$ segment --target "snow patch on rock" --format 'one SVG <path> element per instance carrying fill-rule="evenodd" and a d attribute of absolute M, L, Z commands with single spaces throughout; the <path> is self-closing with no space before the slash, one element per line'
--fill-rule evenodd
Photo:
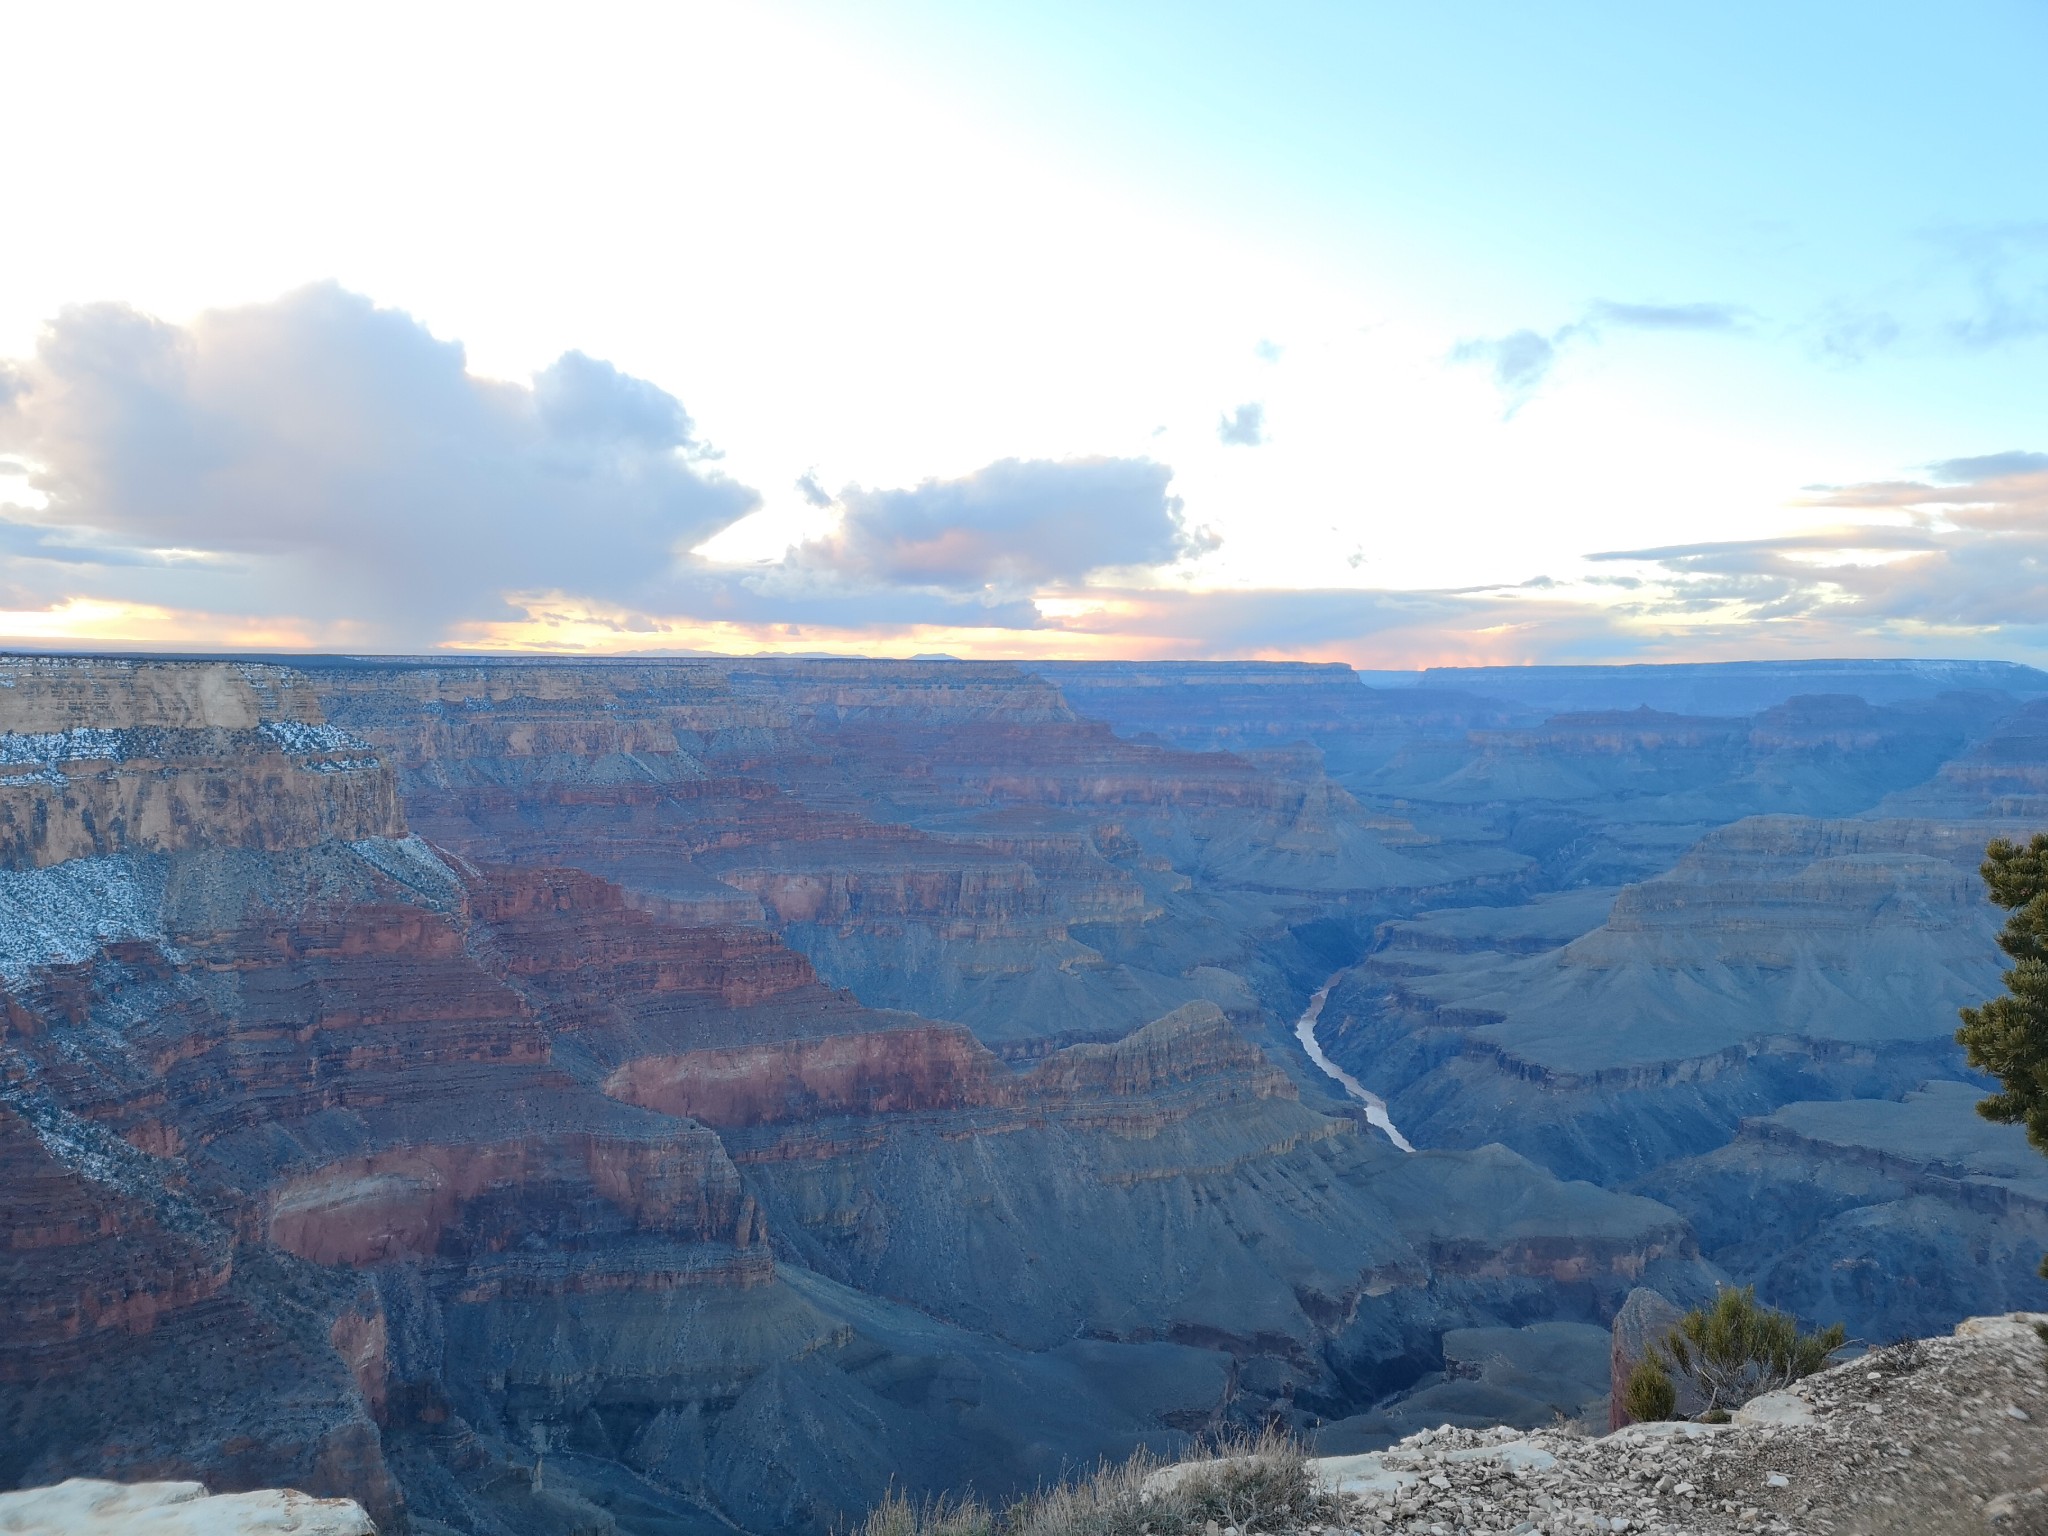
<path fill-rule="evenodd" d="M 62 761 L 93 760 L 119 760 L 123 755 L 122 733 L 111 729 L 88 727 L 57 732 L 0 732 L 0 765 L 48 765 Z"/>
<path fill-rule="evenodd" d="M 369 742 L 339 726 L 330 724 L 315 724 L 286 720 L 264 720 L 258 729 L 283 751 L 293 754 L 348 752 L 363 752 L 371 750 Z"/>
<path fill-rule="evenodd" d="M 461 878 L 426 840 L 414 834 L 401 838 L 369 838 L 352 841 L 349 846 L 362 859 L 393 880 L 438 901 L 451 901 L 459 894 Z"/>
<path fill-rule="evenodd" d="M 368 742 L 339 726 L 279 719 L 261 721 L 258 730 L 282 751 L 301 760 L 296 765 L 301 771 L 330 774 L 375 770 L 381 766 Z"/>
<path fill-rule="evenodd" d="M 164 943 L 161 920 L 163 870 L 160 861 L 113 855 L 76 859 L 41 869 L 0 872 L 0 979 L 18 986 L 34 968 L 82 962 L 110 942 L 141 939 Z"/>

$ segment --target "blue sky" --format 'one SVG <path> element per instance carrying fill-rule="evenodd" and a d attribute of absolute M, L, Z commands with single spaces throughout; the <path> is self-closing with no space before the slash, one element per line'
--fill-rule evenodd
<path fill-rule="evenodd" d="M 1300 253 L 1336 281 L 1397 294 L 1410 311 L 1477 334 L 1567 324 L 1589 301 L 1720 302 L 1741 312 L 1758 347 L 1690 354 L 1676 372 L 1770 388 L 1849 426 L 1876 410 L 1907 430 L 2022 435 L 2040 430 L 2040 354 L 2011 344 L 2048 334 L 2048 110 L 2039 73 L 2048 60 L 2048 9 L 2040 5 L 1419 6 L 953 5 L 888 3 L 862 8 L 863 27 L 932 84 L 1140 198 L 1156 198 Z"/>
<path fill-rule="evenodd" d="M 1933 7 L 946 5 L 881 0 L 848 6 L 349 7 L 43 8 L 0 105 L 0 133 L 37 151 L 0 173 L 0 643 L 923 652 L 995 655 L 1299 655 L 1367 664 L 1838 654 L 2012 655 L 2048 649 L 2048 340 L 2047 9 L 2036 3 Z"/>

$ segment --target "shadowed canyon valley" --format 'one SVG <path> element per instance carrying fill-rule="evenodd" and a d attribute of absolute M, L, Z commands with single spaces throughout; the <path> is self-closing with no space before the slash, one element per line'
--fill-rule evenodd
<path fill-rule="evenodd" d="M 1343 665 L 800 660 L 140 659 L 0 656 L 0 1453 L 0 1487 L 96 1475 L 355 1497 L 387 1532 L 819 1534 L 853 1521 L 890 1487 L 1003 1496 L 1104 1457 L 1278 1421 L 1350 1453 L 1438 1423 L 1535 1425 L 1605 1410 L 1610 1322 L 1637 1286 L 1696 1301 L 1727 1281 L 1873 1342 L 2047 1301 L 2048 1171 L 2018 1129 L 1979 1120 L 1954 1014 L 1998 989 L 1997 917 L 1975 873 L 1986 840 L 2048 827 L 2048 674 L 1999 663 L 1853 662 L 1356 673 Z"/>

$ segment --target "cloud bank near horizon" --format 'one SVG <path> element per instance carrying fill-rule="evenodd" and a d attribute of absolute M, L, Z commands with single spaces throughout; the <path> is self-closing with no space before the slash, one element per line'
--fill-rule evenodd
<path fill-rule="evenodd" d="M 173 326 L 117 304 L 67 310 L 48 326 L 34 355 L 0 366 L 0 642 L 421 651 L 449 645 L 608 650 L 944 650 L 983 655 L 1293 655 L 1379 664 L 1918 651 L 2025 653 L 2048 649 L 2048 454 L 2019 449 L 1939 460 L 1921 478 L 1817 489 L 1804 506 L 1836 521 L 1793 536 L 1591 552 L 1510 587 L 1420 591 L 1329 587 L 1204 590 L 1198 562 L 1218 542 L 1175 490 L 1172 466 L 1150 458 L 1000 459 L 971 472 L 895 488 L 799 481 L 799 494 L 834 521 L 775 560 L 739 567 L 692 552 L 762 505 L 756 491 L 725 474 L 682 402 L 659 385 L 573 350 L 524 384 L 474 376 L 459 345 L 331 283 Z M 1539 387 L 1560 345 L 1612 328 L 1719 332 L 1747 323 L 1727 305 L 1597 305 L 1562 332 L 1472 344 L 1508 393 Z M 1219 427 L 1224 442 L 1256 447 L 1264 422 L 1254 402 Z"/>
<path fill-rule="evenodd" d="M 9 518 L 16 566 L 45 560 L 121 573 L 104 584 L 121 595 L 244 611 L 281 611 L 414 645 L 435 639 L 448 623 L 503 609 L 503 595 L 548 572 L 555 584 L 611 599 L 632 599 L 681 543 L 699 541 L 755 507 L 755 493 L 718 475 L 683 406 L 659 387 L 571 351 L 524 387 L 470 375 L 461 345 L 437 340 L 410 318 L 327 283 L 264 304 L 206 313 L 187 329 L 109 303 L 68 310 L 48 326 L 35 355 L 0 377 L 0 450 L 30 463 L 42 507 Z"/>
<path fill-rule="evenodd" d="M 1728 607 L 1753 620 L 1854 625 L 1875 633 L 2004 634 L 2024 649 L 2038 649 L 2048 634 L 2048 454 L 2011 451 L 1936 462 L 1928 480 L 1877 482 L 1815 490 L 1809 506 L 1885 519 L 1852 522 L 1804 535 L 1595 553 L 1589 560 L 1649 565 L 1669 578 L 1673 602 L 1697 608 Z"/>
<path fill-rule="evenodd" d="M 1185 525 L 1169 467 L 1147 459 L 1002 460 L 967 476 L 900 489 L 848 487 L 835 499 L 807 475 L 806 499 L 842 510 L 838 527 L 765 571 L 722 568 L 690 551 L 760 506 L 758 493 L 723 474 L 683 404 L 660 386 L 573 350 L 523 385 L 470 374 L 462 347 L 331 283 L 265 303 L 207 313 L 183 328 L 110 303 L 67 310 L 49 325 L 33 357 L 0 364 L 0 470 L 28 492 L 0 509 L 0 602 L 17 611 L 49 610 L 81 600 L 258 624 L 308 643 L 426 650 L 476 626 L 520 621 L 533 605 L 584 612 L 619 634 L 653 636 L 671 616 L 744 624 L 1036 626 L 1028 596 L 1045 583 L 1078 583 L 1105 569 L 1150 569 L 1209 547 L 1212 536 Z"/>

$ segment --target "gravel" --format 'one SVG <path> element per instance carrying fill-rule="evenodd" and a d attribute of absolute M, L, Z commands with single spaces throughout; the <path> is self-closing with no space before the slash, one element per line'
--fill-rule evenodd
<path fill-rule="evenodd" d="M 1935 1536 L 1948 1532 L 2048 1536 L 2048 1355 L 2033 1325 L 2048 1318 L 2018 1314 L 1965 1321 L 1951 1337 L 1874 1352 L 1772 1395 L 1730 1425 L 1640 1425 L 1598 1438 L 1556 1431 L 1437 1429 L 1370 1456 L 1327 1459 L 1314 1464 L 1344 1497 L 1346 1525 L 1325 1527 L 1334 1536 L 1396 1532 L 1433 1536 L 1630 1532 L 1707 1536 L 1711 1533 L 1811 1533 L 1815 1536 Z"/>

